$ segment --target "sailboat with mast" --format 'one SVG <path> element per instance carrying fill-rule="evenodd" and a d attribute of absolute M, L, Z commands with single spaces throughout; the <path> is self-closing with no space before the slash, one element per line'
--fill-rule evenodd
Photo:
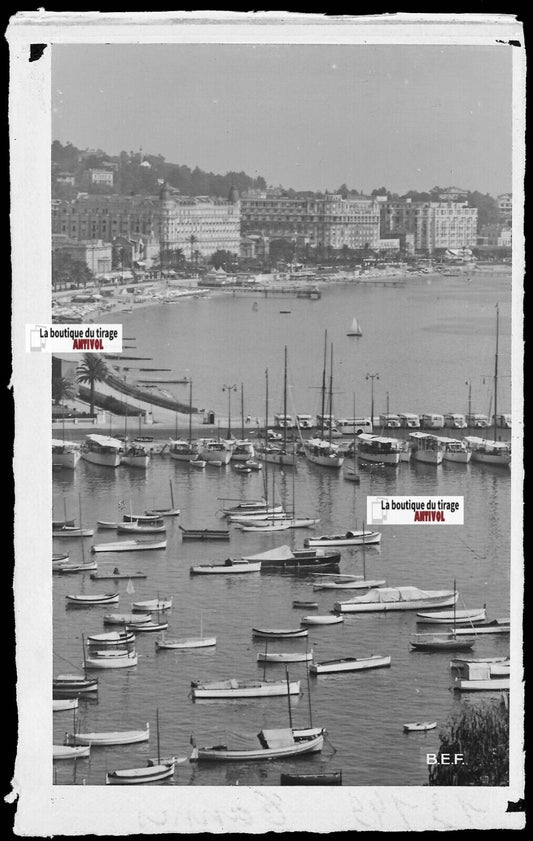
<path fill-rule="evenodd" d="M 410 643 L 412 650 L 423 651 L 471 650 L 475 644 L 475 636 L 456 636 L 456 627 L 458 620 L 457 616 L 456 603 L 456 598 L 453 605 L 453 624 L 449 631 L 444 632 L 422 633 L 413 634 L 410 639 Z M 454 579 L 454 596 L 456 593 L 456 582 Z"/>
<path fill-rule="evenodd" d="M 244 424 L 244 390 L 242 382 L 241 385 L 241 439 L 231 439 L 230 442 L 232 446 L 231 461 L 240 462 L 246 462 L 254 458 L 255 453 L 254 444 L 245 437 Z"/>
<path fill-rule="evenodd" d="M 352 321 L 351 325 L 346 335 L 351 336 L 359 337 L 363 335 L 362 330 L 358 321 L 355 316 Z"/>
<path fill-rule="evenodd" d="M 263 461 L 284 466 L 294 466 L 294 461 L 292 453 L 288 451 L 287 444 L 287 384 L 287 348 L 285 345 L 284 352 L 284 364 L 283 419 L 284 419 L 281 445 L 270 443 L 268 439 L 268 398 L 265 422 L 265 443 L 257 451 L 257 457 Z"/>
<path fill-rule="evenodd" d="M 498 395 L 498 368 L 499 346 L 499 304 L 496 304 L 496 343 L 494 373 L 494 427 L 493 440 L 480 438 L 475 436 L 465 436 L 464 441 L 468 449 L 471 453 L 471 462 L 480 462 L 503 467 L 510 466 L 511 458 L 511 446 L 510 441 L 498 441 L 497 439 Z"/>
<path fill-rule="evenodd" d="M 189 413 L 188 440 L 178 438 L 171 439 L 168 451 L 171 458 L 178 461 L 190 462 L 198 457 L 198 445 L 192 441 L 192 389 L 193 383 L 191 378 L 189 384 Z"/>
<path fill-rule="evenodd" d="M 357 440 L 356 427 L 354 422 L 353 431 L 353 440 L 352 444 L 353 454 L 353 466 L 351 470 L 344 468 L 343 473 L 343 478 L 356 484 L 360 483 L 360 477 L 358 467 L 358 457 Z M 353 415 L 355 419 L 355 392 L 353 395 Z"/>
<path fill-rule="evenodd" d="M 333 346 L 331 346 L 330 378 L 329 383 L 329 414 L 330 418 L 328 439 L 325 438 L 324 414 L 326 393 L 326 366 L 327 344 L 327 330 L 325 336 L 324 359 L 321 394 L 320 435 L 306 440 L 301 439 L 305 455 L 308 461 L 317 465 L 339 469 L 344 461 L 344 456 L 339 451 L 339 447 L 332 442 L 333 410 L 332 400 L 333 388 Z"/>

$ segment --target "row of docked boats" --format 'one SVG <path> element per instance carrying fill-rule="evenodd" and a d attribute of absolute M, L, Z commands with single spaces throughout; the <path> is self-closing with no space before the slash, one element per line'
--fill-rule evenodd
<path fill-rule="evenodd" d="M 445 461 L 467 464 L 471 461 L 501 466 L 509 466 L 511 459 L 511 447 L 510 442 L 493 441 L 474 436 L 467 436 L 461 439 L 438 436 L 434 434 L 422 432 L 412 432 L 406 440 L 365 433 L 359 436 L 356 449 L 356 453 L 358 461 L 394 466 L 398 466 L 400 462 L 412 460 L 429 464 L 439 464 Z"/>

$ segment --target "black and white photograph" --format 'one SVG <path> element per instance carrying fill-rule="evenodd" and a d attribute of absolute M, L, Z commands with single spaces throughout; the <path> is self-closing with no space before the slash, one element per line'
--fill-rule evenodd
<path fill-rule="evenodd" d="M 14 576 L 18 733 L 12 784 L 15 835 L 308 832 L 524 829 L 524 789 L 522 620 L 523 332 L 525 117 L 525 53 L 522 25 L 514 14 L 328 16 L 276 12 L 38 12 L 16 13 L 9 22 L 13 387 L 15 406 Z"/>

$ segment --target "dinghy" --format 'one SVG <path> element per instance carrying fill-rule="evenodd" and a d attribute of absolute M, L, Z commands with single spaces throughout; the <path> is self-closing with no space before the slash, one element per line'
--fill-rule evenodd
<path fill-rule="evenodd" d="M 65 734 L 65 744 L 70 745 L 96 745 L 101 746 L 131 744 L 150 740 L 150 729 L 148 721 L 145 729 L 123 731 L 91 732 L 82 733 L 78 732 Z"/>
<path fill-rule="evenodd" d="M 203 684 L 196 680 L 191 683 L 191 694 L 193 699 L 221 699 L 284 696 L 291 694 L 300 694 L 300 681 L 269 681 L 228 679 L 224 681 L 218 681 Z"/>
<path fill-rule="evenodd" d="M 78 698 L 69 698 L 65 699 L 53 699 L 52 706 L 52 711 L 55 712 L 69 710 L 78 708 Z"/>
<path fill-rule="evenodd" d="M 106 774 L 106 785 L 120 785 L 143 784 L 154 782 L 173 776 L 177 759 L 173 758 L 170 761 L 144 767 L 111 771 Z"/>
<path fill-rule="evenodd" d="M 87 656 L 85 662 L 86 668 L 99 669 L 110 669 L 129 668 L 137 665 L 138 661 L 137 652 L 134 650 L 129 651 L 120 649 L 104 649 L 91 651 Z"/>
<path fill-rule="evenodd" d="M 391 665 L 391 656 L 371 655 L 367 657 L 350 657 L 325 661 L 318 663 L 312 663 L 309 667 L 310 673 L 315 675 L 358 671 L 382 667 L 386 667 Z"/>
<path fill-rule="evenodd" d="M 104 624 L 134 625 L 138 626 L 152 620 L 151 614 L 132 614 L 105 614 L 103 620 Z"/>
<path fill-rule="evenodd" d="M 89 678 L 85 676 L 73 674 L 62 674 L 53 679 L 53 697 L 57 698 L 77 696 L 81 694 L 96 692 L 98 691 L 98 678 Z"/>
<path fill-rule="evenodd" d="M 287 663 L 312 661 L 313 655 L 313 648 L 305 652 L 267 652 L 267 651 L 257 654 L 257 661 L 260 662 Z"/>
<path fill-rule="evenodd" d="M 431 730 L 436 728 L 438 722 L 413 722 L 411 723 L 404 723 L 403 728 L 404 732 L 422 731 L 426 731 Z"/>
<path fill-rule="evenodd" d="M 87 636 L 87 643 L 89 646 L 110 647 L 123 647 L 135 642 L 135 633 L 124 630 L 122 631 L 113 631 L 105 633 L 90 635 Z"/>
<path fill-rule="evenodd" d="M 311 547 L 344 546 L 368 544 L 366 545 L 376 544 L 381 541 L 381 532 L 358 530 L 347 530 L 345 533 L 319 536 L 304 540 L 304 547 Z"/>
<path fill-rule="evenodd" d="M 119 593 L 109 593 L 105 594 L 70 594 L 65 596 L 68 604 L 84 606 L 97 605 L 101 605 L 118 603 L 120 595 Z"/>
<path fill-rule="evenodd" d="M 190 575 L 207 574 L 236 574 L 260 572 L 261 568 L 261 561 L 252 562 L 242 559 L 233 559 L 229 558 L 220 564 L 209 564 L 194 566 L 190 568 Z"/>
<path fill-rule="evenodd" d="M 472 623 L 485 620 L 486 607 L 474 609 L 459 609 L 455 611 L 446 611 L 423 613 L 417 613 L 417 624 L 461 624 Z"/>
<path fill-rule="evenodd" d="M 166 597 L 168 598 L 146 600 L 144 601 L 134 602 L 131 607 L 133 612 L 155 612 L 168 610 L 172 608 L 173 601 L 173 597 Z"/>
<path fill-rule="evenodd" d="M 64 760 L 84 758 L 88 757 L 90 753 L 90 744 L 86 745 L 75 746 L 63 745 L 53 745 L 52 756 L 53 760 Z"/>
<path fill-rule="evenodd" d="M 321 615 L 311 615 L 302 617 L 300 621 L 301 625 L 327 625 L 340 623 L 344 621 L 344 617 L 342 615 L 331 613 L 333 614 Z"/>
<path fill-rule="evenodd" d="M 308 636 L 308 631 L 306 628 L 288 629 L 263 629 L 253 628 L 252 631 L 253 637 L 269 639 L 281 639 L 299 637 L 304 637 Z"/>
<path fill-rule="evenodd" d="M 101 544 L 95 544 L 91 546 L 91 552 L 113 552 L 136 551 L 141 551 L 165 549 L 167 545 L 167 541 L 146 541 L 131 539 L 133 540 L 120 541 Z"/>
<path fill-rule="evenodd" d="M 328 772 L 312 774 L 290 773 L 282 773 L 280 776 L 280 785 L 299 786 L 310 786 L 314 785 L 325 786 L 338 786 L 342 785 L 342 771 L 336 771 L 332 772 Z"/>

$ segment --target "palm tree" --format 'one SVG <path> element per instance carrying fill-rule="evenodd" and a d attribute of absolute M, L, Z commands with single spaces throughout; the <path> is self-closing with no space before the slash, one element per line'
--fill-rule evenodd
<path fill-rule="evenodd" d="M 190 244 L 191 262 L 192 264 L 193 260 L 193 253 L 194 255 L 193 248 L 194 244 L 198 241 L 198 238 L 193 234 L 191 234 L 188 239 Z"/>
<path fill-rule="evenodd" d="M 94 415 L 95 387 L 96 383 L 105 381 L 108 371 L 105 361 L 98 355 L 88 353 L 84 354 L 82 362 L 77 368 L 77 382 L 82 383 L 88 383 L 90 388 L 90 414 Z"/>
<path fill-rule="evenodd" d="M 60 405 L 61 401 L 65 399 L 72 399 L 75 397 L 76 391 L 73 383 L 65 378 L 60 376 L 52 378 L 52 398 L 56 406 Z"/>

